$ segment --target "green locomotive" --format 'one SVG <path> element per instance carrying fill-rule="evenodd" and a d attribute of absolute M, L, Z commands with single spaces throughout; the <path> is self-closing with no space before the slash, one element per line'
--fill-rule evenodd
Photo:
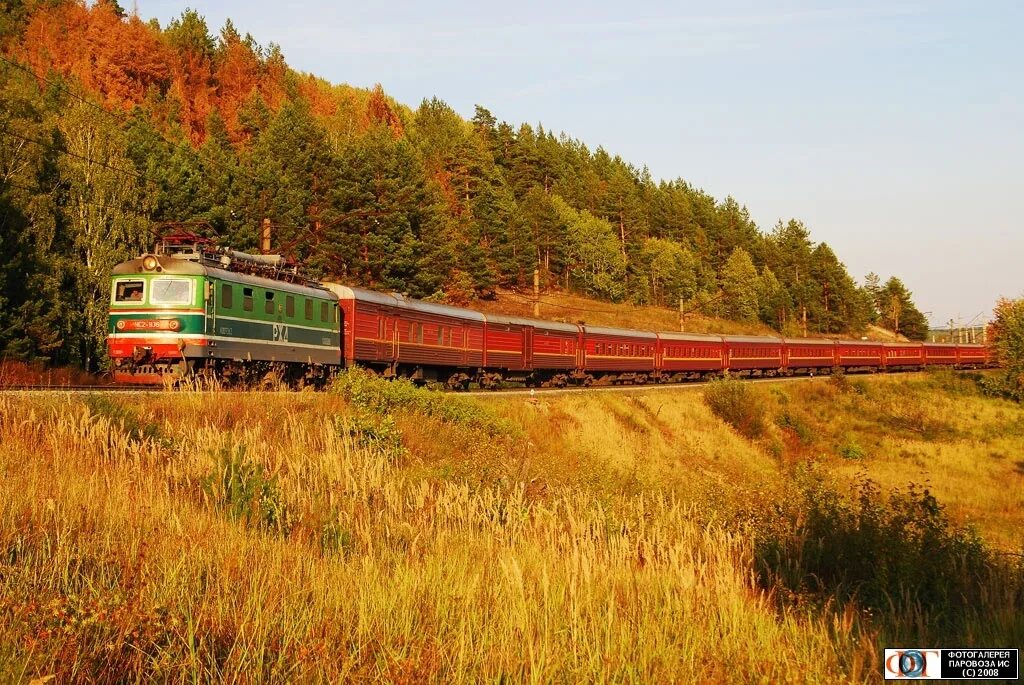
<path fill-rule="evenodd" d="M 253 255 L 213 246 L 207 241 L 189 234 L 165 237 L 153 252 L 115 266 L 112 276 L 108 344 L 116 382 L 149 384 L 173 380 L 195 373 L 250 380 L 269 376 L 292 382 L 319 382 L 341 363 L 341 323 L 337 297 L 318 283 L 304 279 L 284 259 L 275 255 Z"/>

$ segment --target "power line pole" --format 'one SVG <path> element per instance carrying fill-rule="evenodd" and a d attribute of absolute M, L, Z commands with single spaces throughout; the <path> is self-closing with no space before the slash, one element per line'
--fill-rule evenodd
<path fill-rule="evenodd" d="M 261 252 L 264 254 L 269 254 L 271 249 L 271 223 L 269 218 L 264 218 L 262 224 L 260 239 L 261 245 Z"/>
<path fill-rule="evenodd" d="M 540 318 L 540 301 L 539 278 L 539 268 L 535 268 L 533 276 L 533 316 L 536 318 Z"/>

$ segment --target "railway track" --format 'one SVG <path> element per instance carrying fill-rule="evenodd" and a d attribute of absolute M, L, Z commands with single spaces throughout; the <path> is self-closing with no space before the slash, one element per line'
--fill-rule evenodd
<path fill-rule="evenodd" d="M 474 397 L 523 396 L 527 397 L 575 393 L 597 393 L 618 392 L 622 393 L 655 392 L 674 390 L 703 388 L 713 381 L 690 381 L 680 383 L 619 385 L 555 388 L 507 388 L 496 390 L 446 391 L 459 396 Z M 41 393 L 83 393 L 152 394 L 169 392 L 188 393 L 248 392 L 274 394 L 294 394 L 298 391 L 290 390 L 241 388 L 220 388 L 211 390 L 173 389 L 157 387 L 104 385 L 68 385 L 58 386 L 36 385 L 11 385 L 0 387 L 0 394 Z M 827 375 L 745 379 L 749 383 L 783 383 L 830 378 Z"/>

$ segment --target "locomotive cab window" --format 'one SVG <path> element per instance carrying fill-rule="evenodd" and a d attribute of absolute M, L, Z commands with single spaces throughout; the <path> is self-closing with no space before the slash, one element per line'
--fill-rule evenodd
<path fill-rule="evenodd" d="M 265 313 L 270 314 L 274 314 L 275 309 L 274 300 L 275 293 L 271 291 L 267 291 L 265 294 Z"/>
<path fill-rule="evenodd" d="M 127 280 L 125 281 L 118 281 L 115 285 L 114 302 L 121 303 L 142 302 L 144 298 L 145 284 L 144 280 Z"/>
<path fill-rule="evenodd" d="M 154 304 L 190 304 L 192 300 L 192 280 L 180 278 L 159 278 L 153 280 L 150 295 L 150 302 Z"/>
<path fill-rule="evenodd" d="M 225 309 L 231 309 L 233 305 L 233 288 L 231 284 L 227 283 L 221 283 L 220 302 L 221 307 Z"/>
<path fill-rule="evenodd" d="M 253 288 L 243 288 L 243 310 L 248 312 L 252 312 L 254 308 L 254 292 Z"/>

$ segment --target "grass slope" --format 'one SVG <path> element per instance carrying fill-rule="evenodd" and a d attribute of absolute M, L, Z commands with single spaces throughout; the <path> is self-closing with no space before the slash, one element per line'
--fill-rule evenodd
<path fill-rule="evenodd" d="M 153 396 L 0 396 L 0 680 L 21 680 L 55 674 L 59 681 L 166 680 L 476 682 L 482 680 L 676 682 L 862 682 L 879 680 L 880 648 L 894 636 L 936 641 L 954 634 L 971 641 L 1019 645 L 1024 634 L 1021 571 L 1002 555 L 961 543 L 960 520 L 974 520 L 990 545 L 1006 552 L 1020 547 L 1024 471 L 1014 458 L 1024 444 L 1024 412 L 1018 406 L 977 396 L 970 381 L 944 376 L 858 379 L 750 387 L 719 418 L 698 388 L 649 394 L 577 394 L 533 402 L 520 397 L 456 398 L 348 374 L 332 393 L 168 394 Z M 957 588 L 983 594 L 978 610 L 944 611 L 917 598 L 881 611 L 864 593 L 801 585 L 799 573 L 812 568 L 802 525 L 823 507 L 798 509 L 808 474 L 842 500 L 858 470 L 892 485 L 928 479 L 951 514 L 930 516 L 928 526 L 875 516 L 901 534 L 924 530 L 954 563 L 972 563 Z M 861 527 L 829 541 L 835 554 L 873 555 Z M 736 415 L 759 412 L 759 430 Z M 916 566 L 894 575 L 913 581 Z"/>

